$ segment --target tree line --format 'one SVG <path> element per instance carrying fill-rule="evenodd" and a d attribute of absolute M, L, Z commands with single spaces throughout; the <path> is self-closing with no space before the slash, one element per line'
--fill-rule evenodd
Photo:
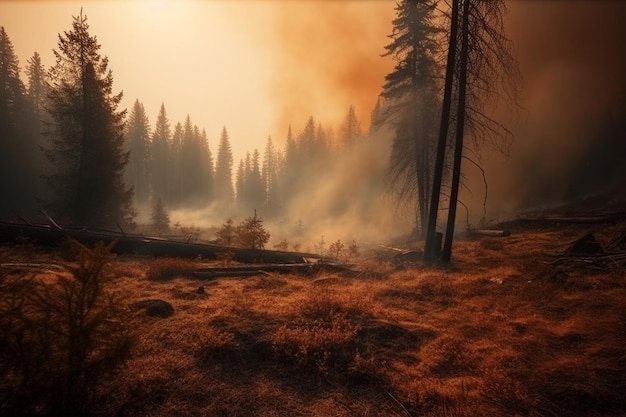
<path fill-rule="evenodd" d="M 157 203 L 168 208 L 216 206 L 222 214 L 259 212 L 266 217 L 287 215 L 295 198 L 318 186 L 319 174 L 332 168 L 357 145 L 383 126 L 392 130 L 391 153 L 386 173 L 387 187 L 399 202 L 413 208 L 415 231 L 426 240 L 425 254 L 428 261 L 438 258 L 436 239 L 441 202 L 448 200 L 442 260 L 449 263 L 461 180 L 461 163 L 465 160 L 480 170 L 480 153 L 489 146 L 506 152 L 512 137 L 511 131 L 492 116 L 493 105 L 504 99 L 515 104 L 517 71 L 511 43 L 504 33 L 505 4 L 503 0 L 453 0 L 450 4 L 433 0 L 401 0 L 396 3 L 396 16 L 384 56 L 393 58 L 397 66 L 385 77 L 381 95 L 373 110 L 370 130 L 364 134 L 351 105 L 337 134 L 311 117 L 295 134 L 289 126 L 282 150 L 269 136 L 262 152 L 255 148 L 235 165 L 227 127 L 223 126 L 214 155 L 207 132 L 189 118 L 172 125 L 162 104 L 153 130 L 140 100 L 136 100 L 129 114 L 118 108 L 123 94 L 113 92 L 113 81 L 107 58 L 100 55 L 97 39 L 89 33 L 86 16 L 73 17 L 72 29 L 59 35 L 56 63 L 46 72 L 37 53 L 27 62 L 28 87 L 21 81 L 18 61 L 3 27 L 0 33 L 0 127 L 2 136 L 0 192 L 11 199 L 1 210 L 5 211 L 43 204 L 63 222 L 83 226 L 110 227 L 115 224 L 132 225 L 138 208 Z M 39 174 L 31 167 L 43 167 Z M 45 187 L 38 180 L 39 175 L 45 180 Z"/>
<path fill-rule="evenodd" d="M 316 173 L 329 167 L 332 160 L 365 138 L 353 106 L 349 107 L 344 121 L 336 135 L 331 128 L 325 128 L 311 116 L 299 132 L 294 134 L 290 125 L 281 148 L 269 136 L 262 151 L 256 148 L 235 164 L 227 126 L 222 127 L 216 148 L 211 148 L 212 141 L 205 129 L 194 123 L 189 115 L 181 122 L 170 122 L 163 102 L 152 126 L 141 101 L 137 98 L 129 112 L 118 109 L 123 94 L 113 92 L 113 79 L 107 57 L 101 55 L 97 38 L 89 33 L 89 24 L 82 13 L 73 17 L 71 30 L 59 34 L 54 66 L 46 70 L 37 52 L 27 61 L 26 82 L 21 80 L 19 61 L 4 27 L 0 27 L 0 165 L 3 171 L 0 175 L 0 195 L 4 196 L 0 216 L 6 218 L 44 208 L 65 225 L 97 227 L 134 227 L 138 210 L 161 205 L 160 210 L 213 206 L 220 213 L 250 213 L 254 210 L 269 218 L 284 215 L 292 199 L 310 184 Z"/>

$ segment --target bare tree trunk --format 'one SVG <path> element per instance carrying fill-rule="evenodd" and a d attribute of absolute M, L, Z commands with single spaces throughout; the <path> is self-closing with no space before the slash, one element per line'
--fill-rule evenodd
<path fill-rule="evenodd" d="M 447 59 L 446 74 L 441 119 L 435 164 L 433 174 L 433 186 L 431 192 L 431 196 L 426 234 L 424 257 L 425 261 L 434 261 L 438 254 L 438 248 L 436 244 L 436 229 L 443 171 L 446 149 L 446 144 L 450 120 L 450 115 L 452 96 L 452 90 L 454 75 L 454 66 L 456 59 L 456 43 L 458 28 L 459 0 L 453 0 L 452 7 L 449 47 Z"/>
<path fill-rule="evenodd" d="M 448 218 L 447 223 L 441 261 L 445 263 L 449 263 L 451 259 L 452 245 L 454 234 L 459 185 L 460 185 L 460 177 L 464 136 L 465 107 L 466 99 L 467 75 L 469 15 L 469 6 L 470 0 L 463 0 L 462 25 L 462 39 L 460 59 L 459 90 L 456 132 L 451 188 L 449 202 Z"/>

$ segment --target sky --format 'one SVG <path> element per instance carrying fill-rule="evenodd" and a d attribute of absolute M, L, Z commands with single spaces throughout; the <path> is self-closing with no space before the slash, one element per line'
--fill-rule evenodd
<path fill-rule="evenodd" d="M 268 136 L 282 146 L 290 124 L 297 133 L 311 115 L 328 128 L 340 124 L 352 104 L 363 127 L 368 128 L 370 113 L 387 75 L 395 65 L 391 57 L 382 57 L 391 32 L 395 0 L 103 0 L 79 1 L 18 1 L 0 1 L 0 26 L 4 26 L 24 69 L 27 59 L 37 50 L 47 66 L 51 66 L 58 33 L 71 29 L 72 16 L 84 11 L 92 34 L 97 36 L 114 75 L 114 92 L 124 91 L 123 107 L 130 108 L 136 98 L 142 102 L 153 126 L 160 106 L 164 102 L 171 123 L 182 122 L 188 113 L 194 123 L 207 131 L 210 147 L 215 152 L 223 125 L 228 129 L 236 161 L 253 148 L 263 149 Z M 483 162 L 489 182 L 490 204 L 494 212 L 561 198 L 572 168 L 584 158 L 598 121 L 626 92 L 626 2 L 569 0 L 514 0 L 508 2 L 507 35 L 513 40 L 522 75 L 521 116 L 510 123 L 516 137 L 508 157 L 490 153 Z M 480 182 L 477 178 L 476 200 L 481 201 Z M 471 182 L 475 173 L 467 171 Z"/>
<path fill-rule="evenodd" d="M 339 123 L 353 104 L 365 129 L 369 124 L 369 116 L 384 80 L 393 63 L 381 58 L 393 15 L 393 1 L 360 1 L 196 0 L 105 0 L 77 1 L 23 0 L 18 1 L 0 1 L 0 20 L 13 44 L 23 71 L 29 58 L 38 51 L 46 68 L 54 64 L 53 48 L 57 48 L 58 34 L 71 29 L 72 17 L 82 13 L 87 16 L 91 34 L 96 36 L 101 46 L 101 54 L 107 56 L 114 78 L 114 91 L 124 93 L 122 107 L 130 109 L 137 98 L 141 101 L 153 126 L 161 104 L 165 105 L 170 122 L 183 122 L 188 113 L 193 123 L 206 130 L 213 152 L 225 125 L 235 150 L 263 149 L 269 135 L 279 144 L 285 139 L 289 124 L 298 132 L 310 115 L 328 127 Z"/>

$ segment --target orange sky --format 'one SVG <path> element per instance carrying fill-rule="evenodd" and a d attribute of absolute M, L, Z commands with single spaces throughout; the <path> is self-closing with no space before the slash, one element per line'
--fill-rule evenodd
<path fill-rule="evenodd" d="M 222 127 L 227 126 L 237 162 L 244 152 L 263 147 L 269 134 L 278 145 L 283 143 L 289 123 L 297 134 L 311 115 L 328 127 L 339 123 L 353 104 L 364 129 L 369 125 L 369 114 L 394 61 L 382 57 L 395 14 L 395 0 L 166 0 L 0 1 L 0 25 L 4 26 L 24 69 L 27 59 L 37 50 L 42 56 L 47 67 L 53 63 L 52 49 L 57 47 L 57 33 L 71 29 L 72 15 L 85 11 L 92 33 L 98 37 L 114 75 L 114 92 L 124 90 L 124 107 L 130 107 L 136 98 L 142 100 L 153 126 L 161 103 L 165 103 L 170 122 L 181 122 L 188 113 L 195 124 L 206 129 L 214 154 Z M 492 206 L 506 209 L 525 199 L 530 202 L 559 198 L 573 163 L 582 160 L 593 132 L 589 131 L 615 100 L 626 93 L 626 2 L 612 1 L 509 1 L 508 35 L 514 40 L 523 78 L 521 104 L 526 110 L 513 129 L 516 135 L 510 159 L 495 157 L 486 163 Z M 476 192 L 480 201 L 481 179 Z"/>
<path fill-rule="evenodd" d="M 384 80 L 393 63 L 380 57 L 388 40 L 395 2 L 387 0 L 371 1 L 183 0 L 150 0 L 46 1 L 0 1 L 0 20 L 13 44 L 23 71 L 28 60 L 36 50 L 48 68 L 53 62 L 52 49 L 57 47 L 57 34 L 71 29 L 72 15 L 87 14 L 91 34 L 97 36 L 114 75 L 114 92 L 124 91 L 123 107 L 130 108 L 135 99 L 142 101 L 153 126 L 161 103 L 164 102 L 171 122 L 182 122 L 188 113 L 195 124 L 206 129 L 211 147 L 214 152 L 223 126 L 227 126 L 235 154 L 256 148 L 262 150 L 269 134 L 278 143 L 283 143 L 289 123 L 298 132 L 311 114 L 326 126 L 340 122 L 350 106 L 354 104 L 364 129 L 369 125 L 369 115 Z"/>

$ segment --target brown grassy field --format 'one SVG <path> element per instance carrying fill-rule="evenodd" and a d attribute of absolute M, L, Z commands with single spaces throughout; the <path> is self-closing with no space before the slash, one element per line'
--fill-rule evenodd
<path fill-rule="evenodd" d="M 155 260 L 126 256 L 113 257 L 109 266 L 112 288 L 123 308 L 134 340 L 124 364 L 97 382 L 98 400 L 91 405 L 90 414 L 108 416 L 434 416 L 626 416 L 626 297 L 625 266 L 617 262 L 602 267 L 571 261 L 548 263 L 592 228 L 587 226 L 566 227 L 544 226 L 540 227 L 513 227 L 511 236 L 504 238 L 459 239 L 454 246 L 454 265 L 450 268 L 416 265 L 401 267 L 367 256 L 354 261 L 362 272 L 356 278 L 327 273 L 311 276 L 267 274 L 255 277 L 200 280 L 190 275 L 193 268 L 206 265 L 199 261 Z M 0 261 L 6 264 L 20 262 L 55 264 L 63 261 L 64 251 L 6 244 L 0 247 Z M 163 299 L 173 304 L 174 314 L 168 318 L 152 317 L 128 307 L 145 299 Z M 593 228 L 598 240 L 608 241 L 626 229 L 626 224 Z M 56 273 L 35 271 L 36 275 L 52 278 Z M 0 387 L 9 393 L 12 384 L 5 382 Z M 5 279 L 16 272 L 5 268 Z"/>

